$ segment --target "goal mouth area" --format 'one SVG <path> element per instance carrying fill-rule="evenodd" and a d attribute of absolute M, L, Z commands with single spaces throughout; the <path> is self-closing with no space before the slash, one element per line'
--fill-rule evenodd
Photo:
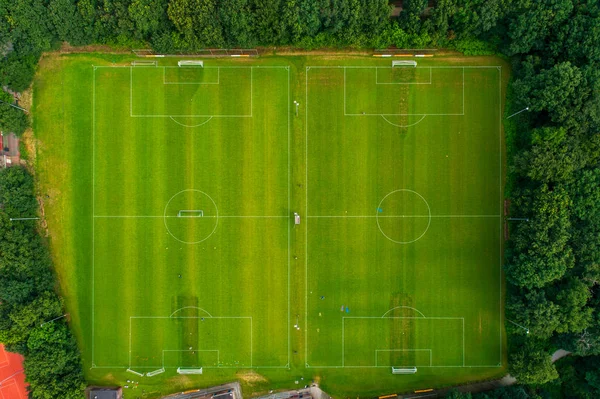
<path fill-rule="evenodd" d="M 203 210 L 179 210 L 177 216 L 177 217 L 184 218 L 195 218 L 204 217 L 204 213 Z"/>

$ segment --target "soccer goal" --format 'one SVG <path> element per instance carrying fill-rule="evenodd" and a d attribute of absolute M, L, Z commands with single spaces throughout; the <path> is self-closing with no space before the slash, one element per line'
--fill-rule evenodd
<path fill-rule="evenodd" d="M 203 61 L 197 60 L 182 60 L 178 61 L 178 66 L 181 67 L 189 66 L 198 67 L 202 67 L 204 66 Z"/>
<path fill-rule="evenodd" d="M 392 61 L 392 67 L 415 67 L 417 66 L 417 62 L 416 61 L 406 60 L 399 60 L 395 61 Z"/>
<path fill-rule="evenodd" d="M 131 64 L 133 66 L 154 66 L 154 67 L 158 66 L 157 61 L 132 61 Z"/>
<path fill-rule="evenodd" d="M 187 374 L 203 374 L 203 368 L 183 368 L 179 367 L 177 370 L 177 373 L 180 374 L 184 375 Z"/>
<path fill-rule="evenodd" d="M 128 368 L 126 371 L 128 372 L 136 375 L 142 377 L 146 374 L 142 373 L 141 373 L 131 369 L 132 368 Z"/>
<path fill-rule="evenodd" d="M 151 372 L 149 372 L 145 375 L 148 377 L 152 377 L 161 374 L 165 372 L 165 369 L 163 368 L 159 369 Z"/>
<path fill-rule="evenodd" d="M 417 368 L 415 367 L 392 367 L 392 374 L 414 374 L 417 372 Z"/>
<path fill-rule="evenodd" d="M 203 210 L 180 210 L 177 216 L 180 217 L 190 218 L 199 217 L 203 217 Z"/>

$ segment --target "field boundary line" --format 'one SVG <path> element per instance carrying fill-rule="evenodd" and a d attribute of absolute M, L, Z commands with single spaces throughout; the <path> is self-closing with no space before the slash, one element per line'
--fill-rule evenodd
<path fill-rule="evenodd" d="M 432 349 L 428 348 L 424 348 L 426 349 L 375 349 L 375 367 L 378 367 L 378 353 L 381 352 L 397 352 L 395 351 L 401 352 L 422 351 L 428 351 L 429 353 L 429 366 L 420 366 L 416 365 L 408 366 L 401 366 L 404 367 L 431 367 L 432 365 Z M 383 366 L 386 367 L 391 367 L 389 366 Z"/>
<path fill-rule="evenodd" d="M 92 306 L 92 348 L 91 359 L 92 367 L 95 366 L 95 358 L 94 354 L 95 350 L 95 221 L 94 217 L 95 213 L 95 101 L 96 81 L 95 76 L 96 68 L 94 65 L 93 70 L 93 85 L 92 108 L 92 298 L 91 302 Z"/>
<path fill-rule="evenodd" d="M 286 366 L 230 366 L 203 366 L 204 369 L 287 369 L 289 368 Z M 126 365 L 115 365 L 113 366 L 96 366 L 90 368 L 92 369 L 126 369 L 129 367 Z M 136 366 L 135 369 L 153 369 L 159 366 Z M 496 365 L 492 367 L 497 367 Z"/>
<path fill-rule="evenodd" d="M 398 82 L 398 83 L 393 82 L 385 83 L 380 83 L 378 80 L 378 70 L 381 69 L 387 69 L 389 68 L 376 68 L 376 72 L 375 76 L 376 84 L 389 85 L 409 85 L 413 84 L 418 85 L 423 85 L 427 84 L 431 85 L 432 83 L 432 68 L 430 67 L 423 67 L 419 69 L 423 69 L 428 68 L 430 72 L 429 78 L 429 82 L 416 82 L 402 83 Z M 389 69 L 390 69 L 394 69 L 390 67 Z"/>
<path fill-rule="evenodd" d="M 217 69 L 215 68 L 224 69 L 247 69 L 251 68 L 270 69 L 286 69 L 288 66 L 270 66 L 266 65 L 240 66 L 233 66 L 221 65 L 219 66 L 204 66 L 203 69 Z M 129 68 L 134 67 L 130 65 L 96 65 L 95 68 L 105 68 L 112 69 Z M 153 68 L 182 68 L 177 66 L 165 65 L 166 66 L 152 67 Z M 144 68 L 144 66 L 139 66 L 139 65 L 134 68 Z"/>
<path fill-rule="evenodd" d="M 166 216 L 154 215 L 94 215 L 93 218 L 104 218 L 108 219 L 115 218 L 181 218 L 178 216 L 170 215 Z M 286 215 L 226 215 L 212 216 L 208 215 L 206 216 L 202 216 L 202 218 L 257 218 L 290 218 L 290 216 Z"/>
<path fill-rule="evenodd" d="M 385 368 L 389 369 L 389 366 L 308 366 L 305 368 L 314 369 L 373 369 L 378 368 L 382 369 Z M 496 364 L 492 365 L 490 365 L 458 366 L 418 366 L 421 368 L 437 368 L 441 369 L 448 368 L 484 368 L 493 369 L 503 367 Z"/>
<path fill-rule="evenodd" d="M 344 65 L 336 66 L 323 66 L 311 65 L 306 68 L 313 69 L 342 69 L 340 68 L 349 69 L 391 69 L 394 67 L 388 66 L 342 66 Z M 462 68 L 469 69 L 481 69 L 502 68 L 497 65 L 478 66 L 474 66 L 464 65 L 466 66 L 459 65 L 454 66 L 418 66 L 413 68 L 421 69 L 425 68 L 436 69 L 458 69 Z"/>
<path fill-rule="evenodd" d="M 317 215 L 305 216 L 308 218 L 367 218 L 430 218 L 428 217 L 435 218 L 501 218 L 503 215 L 485 215 L 480 215 Z"/>
<path fill-rule="evenodd" d="M 463 66 L 462 71 L 462 115 L 466 114 L 465 113 L 465 69 Z"/>
<path fill-rule="evenodd" d="M 288 337 L 287 341 L 288 345 L 287 350 L 287 366 L 289 367 L 291 360 L 291 332 L 290 328 L 291 320 L 290 322 L 291 302 L 291 267 L 291 221 L 288 221 L 287 260 L 288 265 L 287 276 L 287 305 L 288 309 L 287 316 L 287 329 Z M 287 208 L 289 213 L 291 210 L 291 133 L 290 128 L 291 120 L 290 97 L 291 93 L 290 80 L 290 69 L 288 65 L 287 69 L 287 103 L 286 107 L 287 113 L 287 136 L 288 141 L 287 146 L 288 174 L 288 204 Z"/>
<path fill-rule="evenodd" d="M 308 94 L 308 74 L 311 67 L 305 67 L 305 215 L 307 219 L 305 223 L 305 327 L 304 331 L 305 343 L 305 367 L 308 368 L 308 293 L 308 220 L 309 216 L 308 211 L 308 161 L 308 115 L 309 111 Z M 345 106 L 345 94 L 344 96 L 344 108 Z M 345 78 L 345 69 L 344 71 L 344 80 Z M 344 89 L 345 91 L 345 84 Z"/>

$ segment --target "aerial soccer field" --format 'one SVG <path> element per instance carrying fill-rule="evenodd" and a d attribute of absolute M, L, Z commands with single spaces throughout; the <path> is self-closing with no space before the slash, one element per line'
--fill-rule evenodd
<path fill-rule="evenodd" d="M 390 59 L 361 58 L 324 61 L 317 58 L 268 58 L 239 61 L 206 59 L 203 66 L 178 66 L 175 58 L 144 66 L 85 56 L 67 56 L 48 62 L 34 86 L 40 189 L 51 194 L 45 206 L 54 257 L 90 381 L 121 383 L 132 378 L 156 394 L 240 378 L 252 392 L 317 380 L 333 394 L 375 394 L 432 387 L 500 375 L 505 363 L 502 307 L 503 171 L 502 107 L 505 79 L 499 60 L 488 59 L 474 63 L 421 60 L 418 65 L 393 67 Z"/>

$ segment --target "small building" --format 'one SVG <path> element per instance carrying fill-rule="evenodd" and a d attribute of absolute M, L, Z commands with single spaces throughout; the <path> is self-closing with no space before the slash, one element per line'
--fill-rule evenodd
<path fill-rule="evenodd" d="M 123 399 L 122 391 L 122 387 L 88 387 L 86 391 L 87 391 L 87 399 Z"/>
<path fill-rule="evenodd" d="M 298 213 L 294 213 L 295 223 L 295 225 L 300 225 L 300 215 Z"/>

